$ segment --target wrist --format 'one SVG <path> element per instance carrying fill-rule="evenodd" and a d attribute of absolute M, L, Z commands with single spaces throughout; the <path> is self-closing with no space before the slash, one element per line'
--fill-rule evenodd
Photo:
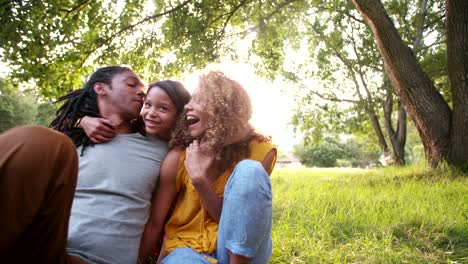
<path fill-rule="evenodd" d="M 204 186 L 208 183 L 207 182 L 206 178 L 201 176 L 196 176 L 198 177 L 191 177 L 192 183 L 195 187 L 199 187 Z"/>
<path fill-rule="evenodd" d="M 81 125 L 82 117 L 81 117 L 77 119 L 73 126 L 73 127 L 77 128 L 81 128 Z"/>

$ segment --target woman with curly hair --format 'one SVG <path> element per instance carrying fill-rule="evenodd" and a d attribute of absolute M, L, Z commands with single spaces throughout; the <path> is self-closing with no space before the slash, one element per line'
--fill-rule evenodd
<path fill-rule="evenodd" d="M 160 181 L 154 197 L 151 215 L 144 232 L 140 249 L 140 259 L 144 259 L 156 250 L 160 249 L 163 233 L 165 237 L 162 263 L 267 263 L 271 254 L 272 195 L 269 178 L 276 160 L 276 150 L 268 138 L 254 131 L 249 122 L 252 112 L 252 108 L 248 94 L 241 85 L 225 76 L 222 72 L 213 71 L 200 77 L 200 82 L 176 127 L 170 145 L 172 149 L 162 165 Z"/>

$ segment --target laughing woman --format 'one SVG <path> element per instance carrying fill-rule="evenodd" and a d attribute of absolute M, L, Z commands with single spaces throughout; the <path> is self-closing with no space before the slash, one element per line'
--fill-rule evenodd
<path fill-rule="evenodd" d="M 170 143 L 172 149 L 162 165 L 160 181 L 153 199 L 151 216 L 145 228 L 140 249 L 140 258 L 145 259 L 155 248 L 160 250 L 163 233 L 165 238 L 162 263 L 267 263 L 271 255 L 272 196 L 269 175 L 272 171 L 276 160 L 276 150 L 268 138 L 254 131 L 249 122 L 252 112 L 250 99 L 243 87 L 220 72 L 211 72 L 201 76 L 199 84 L 176 127 L 174 136 Z"/>

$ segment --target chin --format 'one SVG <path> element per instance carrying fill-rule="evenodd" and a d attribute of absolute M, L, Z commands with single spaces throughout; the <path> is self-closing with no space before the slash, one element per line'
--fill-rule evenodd
<path fill-rule="evenodd" d="M 147 136 L 149 136 L 156 137 L 157 135 L 157 133 L 158 131 L 146 129 L 145 131 Z"/>

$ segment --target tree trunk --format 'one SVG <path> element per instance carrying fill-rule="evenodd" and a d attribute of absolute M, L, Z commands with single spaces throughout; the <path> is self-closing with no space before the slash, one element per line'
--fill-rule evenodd
<path fill-rule="evenodd" d="M 451 128 L 451 139 L 450 143 L 451 147 L 450 151 L 449 162 L 454 164 L 465 165 L 468 161 L 468 136 L 465 135 L 468 133 L 468 0 L 446 0 L 446 6 L 447 46 L 448 74 L 452 90 L 453 102 L 453 112 Z"/>
<path fill-rule="evenodd" d="M 379 141 L 379 145 L 382 151 L 382 153 L 384 156 L 388 156 L 389 152 L 390 152 L 386 141 L 383 133 L 377 116 L 375 112 L 369 109 L 367 110 L 366 110 L 372 125 L 374 129 L 374 131 Z"/>
<path fill-rule="evenodd" d="M 433 83 L 423 71 L 421 67 L 418 63 L 411 49 L 405 45 L 391 20 L 385 10 L 382 4 L 379 0 L 352 0 L 375 36 L 379 50 L 383 58 L 385 69 L 400 101 L 412 119 L 419 133 L 423 143 L 427 160 L 431 166 L 435 167 L 442 159 L 448 159 L 450 140 L 451 110 L 439 92 L 435 88 Z"/>
<path fill-rule="evenodd" d="M 406 112 L 403 108 L 400 102 L 398 102 L 398 114 L 397 118 L 396 131 L 393 127 L 392 122 L 393 94 L 392 92 L 385 82 L 384 85 L 387 90 L 387 95 L 384 106 L 384 125 L 386 132 L 389 137 L 391 143 L 392 149 L 392 154 L 393 164 L 399 166 L 405 165 L 405 155 L 406 133 Z"/>

